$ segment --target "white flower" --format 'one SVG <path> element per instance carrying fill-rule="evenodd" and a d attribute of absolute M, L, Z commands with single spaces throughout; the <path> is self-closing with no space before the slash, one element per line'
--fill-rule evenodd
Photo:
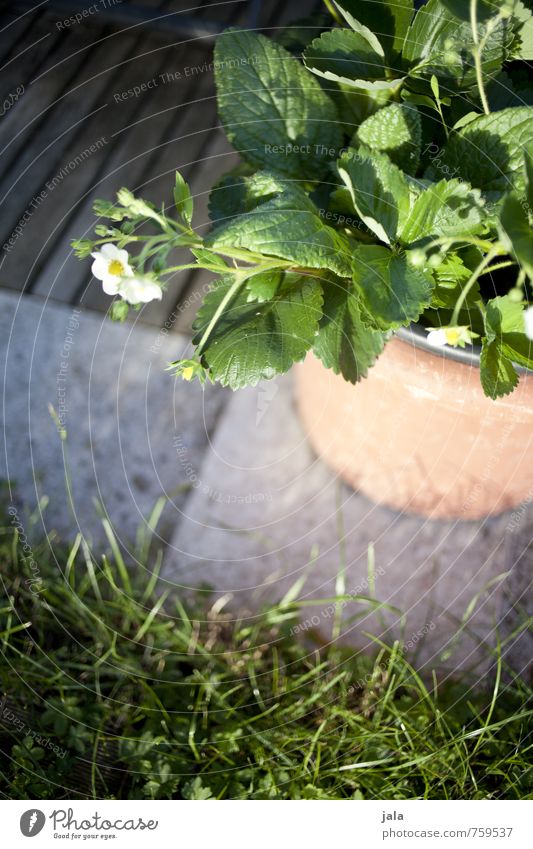
<path fill-rule="evenodd" d="M 117 295 L 124 279 L 133 276 L 133 270 L 129 263 L 129 256 L 127 251 L 123 249 L 118 249 L 113 243 L 103 244 L 100 250 L 91 254 L 94 259 L 91 270 L 94 277 L 102 281 L 103 289 L 106 294 L 111 295 Z"/>
<path fill-rule="evenodd" d="M 525 333 L 527 337 L 531 340 L 533 340 L 533 306 L 527 308 L 524 313 L 524 317 Z"/>
<path fill-rule="evenodd" d="M 441 347 L 447 344 L 447 340 L 445 331 L 441 329 L 436 330 L 431 330 L 428 334 L 427 339 L 427 343 L 434 347 Z"/>
<path fill-rule="evenodd" d="M 118 293 L 130 304 L 146 303 L 155 299 L 161 300 L 162 296 L 162 290 L 155 280 L 147 276 L 136 275 L 128 277 L 124 277 L 119 283 Z"/>
<path fill-rule="evenodd" d="M 428 334 L 427 340 L 430 345 L 434 347 L 441 347 L 445 345 L 449 345 L 455 347 L 463 347 L 467 344 L 471 344 L 477 335 L 466 326 L 454 326 L 430 330 Z"/>

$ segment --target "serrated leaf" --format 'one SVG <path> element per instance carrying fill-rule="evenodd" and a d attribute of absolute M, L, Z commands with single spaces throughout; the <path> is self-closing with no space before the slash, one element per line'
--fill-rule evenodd
<path fill-rule="evenodd" d="M 497 344 L 503 355 L 514 362 L 533 369 L 533 343 L 525 334 L 523 306 L 519 303 L 514 302 L 507 296 L 501 296 L 488 301 L 485 313 L 485 329 L 488 342 Z"/>
<path fill-rule="evenodd" d="M 356 25 L 375 34 L 383 47 L 389 66 L 394 69 L 401 67 L 400 57 L 405 36 L 408 30 L 413 14 L 413 0 L 336 0 L 336 4 L 349 24 L 355 29 Z"/>
<path fill-rule="evenodd" d="M 473 54 L 474 44 L 470 21 L 458 18 L 439 0 L 430 0 L 418 10 L 413 22 L 406 35 L 403 51 L 403 57 L 410 65 L 409 76 L 430 80 L 432 74 L 437 77 L 441 86 L 454 89 L 474 86 L 476 82 L 476 73 Z M 499 20 L 498 24 L 488 37 L 482 55 L 482 68 L 485 76 L 491 76 L 499 71 L 514 37 L 510 21 Z M 470 4 L 465 0 L 465 7 Z"/>
<path fill-rule="evenodd" d="M 501 208 L 499 221 L 501 237 L 507 248 L 515 257 L 527 274 L 533 279 L 533 233 L 528 214 L 527 203 L 512 192 L 504 197 Z"/>
<path fill-rule="evenodd" d="M 480 360 L 480 372 L 481 382 L 485 395 L 492 399 L 507 395 L 512 392 L 518 383 L 519 377 L 510 360 L 503 355 L 501 348 L 496 341 L 488 343 L 485 339 L 483 342 Z"/>
<path fill-rule="evenodd" d="M 444 152 L 443 163 L 452 169 L 456 169 L 461 178 L 478 188 L 491 200 L 498 200 L 505 193 L 512 189 L 522 193 L 525 187 L 525 175 L 523 165 L 523 149 L 533 142 L 533 109 L 529 107 L 519 107 L 506 109 L 487 115 L 481 115 L 459 131 L 452 134 Z"/>
<path fill-rule="evenodd" d="M 479 191 L 471 188 L 468 184 L 456 179 L 448 180 L 444 179 L 437 183 L 428 185 L 414 202 L 399 235 L 399 240 L 406 245 L 415 245 L 439 236 L 458 237 L 480 233 L 485 229 L 486 211 Z"/>
<path fill-rule="evenodd" d="M 533 60 L 533 15 L 530 9 L 525 6 L 521 0 L 515 0 L 513 11 L 513 15 L 519 23 L 517 30 L 519 45 L 514 54 L 516 58 L 528 61 Z"/>
<path fill-rule="evenodd" d="M 346 29 L 335 29 L 324 33 L 312 41 L 303 54 L 306 68 L 325 79 L 358 89 L 368 90 L 395 89 L 401 82 L 401 78 L 391 80 L 387 77 L 383 56 L 376 52 L 361 33 Z"/>
<path fill-rule="evenodd" d="M 358 129 L 354 138 L 354 145 L 361 142 L 371 150 L 386 153 L 395 164 L 408 173 L 414 174 L 419 164 L 422 134 L 420 115 L 416 106 L 395 103 L 387 106 L 365 120 Z"/>
<path fill-rule="evenodd" d="M 296 362 L 302 359 L 313 344 L 322 313 L 322 287 L 319 281 L 308 276 L 287 272 L 274 298 L 262 303 L 249 303 L 245 286 L 232 300 L 215 326 L 202 352 L 202 360 L 208 367 L 213 378 L 235 390 L 285 372 Z M 220 280 L 208 295 L 199 311 L 193 326 L 196 333 L 193 343 L 197 344 L 223 298 L 234 281 L 229 275 Z"/>
<path fill-rule="evenodd" d="M 348 149 L 338 161 L 338 172 L 350 192 L 355 209 L 364 222 L 380 240 L 390 244 L 395 240 L 398 229 L 408 214 L 410 203 L 410 196 L 408 183 L 402 172 L 390 160 L 385 154 L 372 153 L 365 149 Z"/>
<path fill-rule="evenodd" d="M 367 375 L 369 369 L 382 351 L 386 340 L 386 335 L 367 326 L 362 320 L 357 291 L 351 282 L 331 280 L 324 283 L 324 297 L 323 312 L 318 335 L 315 340 L 313 350 L 327 368 L 331 369 L 337 374 L 341 373 L 348 382 L 355 383 Z"/>
<path fill-rule="evenodd" d="M 208 266 L 214 269 L 218 269 L 220 271 L 224 271 L 228 267 L 226 262 L 217 254 L 204 248 L 191 248 L 191 252 L 201 265 Z"/>
<path fill-rule="evenodd" d="M 350 12 L 350 7 L 354 4 L 347 0 L 334 0 L 334 4 L 353 31 L 363 36 L 370 45 L 374 52 L 383 57 L 385 56 L 383 47 L 373 30 L 362 23 Z"/>
<path fill-rule="evenodd" d="M 179 214 L 187 224 L 191 224 L 193 213 L 193 201 L 188 184 L 186 182 L 178 170 L 175 177 L 175 184 L 173 193 L 174 197 L 174 202 Z"/>
<path fill-rule="evenodd" d="M 258 274 L 255 274 L 246 280 L 247 296 L 247 301 L 250 302 L 256 301 L 261 303 L 273 299 L 284 279 L 284 274 L 280 271 L 278 272 L 266 271 Z"/>
<path fill-rule="evenodd" d="M 438 308 L 453 309 L 464 284 L 470 279 L 472 272 L 464 263 L 460 256 L 456 254 L 449 254 L 441 265 L 437 266 L 433 271 L 436 283 L 431 306 Z M 479 297 L 479 288 L 476 282 L 468 293 L 465 306 L 469 308 L 474 306 Z"/>
<path fill-rule="evenodd" d="M 247 31 L 228 30 L 218 37 L 215 52 L 215 72 L 219 116 L 230 141 L 248 162 L 257 167 L 268 167 L 278 174 L 306 180 L 318 179 L 327 172 L 330 159 L 325 151 L 342 145 L 342 136 L 334 103 L 309 71 L 294 57 L 280 45 L 263 36 Z"/>
<path fill-rule="evenodd" d="M 224 247 L 243 248 L 284 259 L 306 268 L 326 268 L 341 276 L 351 276 L 351 256 L 352 250 L 349 240 L 341 233 L 324 223 L 313 203 L 301 189 L 290 183 L 284 183 L 263 172 L 248 178 L 248 194 L 255 194 L 260 186 L 269 191 L 268 195 L 259 198 L 262 202 L 248 212 L 219 225 L 205 240 L 206 246 L 222 252 Z"/>
<path fill-rule="evenodd" d="M 274 175 L 267 172 L 260 172 L 252 178 L 239 175 L 226 175 L 212 188 L 209 199 L 209 212 L 211 220 L 215 222 L 226 222 L 244 212 L 249 212 L 261 202 L 265 201 L 284 190 L 286 184 L 278 180 Z"/>
<path fill-rule="evenodd" d="M 412 268 L 409 264 L 405 254 L 397 254 L 382 246 L 360 246 L 354 256 L 353 279 L 361 297 L 363 308 L 377 328 L 383 331 L 402 326 L 417 320 L 424 309 L 430 305 L 434 284 L 431 273 Z"/>

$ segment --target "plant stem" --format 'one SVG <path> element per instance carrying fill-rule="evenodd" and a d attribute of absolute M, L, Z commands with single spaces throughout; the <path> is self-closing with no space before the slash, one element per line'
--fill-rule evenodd
<path fill-rule="evenodd" d="M 212 331 L 228 304 L 237 292 L 240 287 L 244 282 L 246 278 L 245 276 L 237 275 L 237 277 L 220 303 L 209 323 L 196 349 L 196 355 L 200 355 Z"/>
<path fill-rule="evenodd" d="M 324 4 L 336 22 L 337 23 L 342 25 L 343 23 L 337 12 L 333 6 L 331 2 L 331 0 L 324 0 Z"/>
<path fill-rule="evenodd" d="M 498 252 L 498 247 L 493 247 L 482 260 L 472 274 L 468 282 L 463 289 L 460 294 L 455 305 L 450 324 L 452 327 L 457 325 L 459 314 L 469 292 L 487 267 Z"/>
<path fill-rule="evenodd" d="M 475 48 L 473 54 L 479 93 L 484 112 L 489 116 L 490 110 L 484 86 L 481 58 L 483 44 L 479 42 L 477 19 L 477 0 L 470 0 L 470 15 L 472 31 Z"/>
<path fill-rule="evenodd" d="M 497 270 L 516 265 L 517 263 L 513 261 L 509 260 L 509 261 L 500 262 L 485 269 L 479 276 L 485 275 Z"/>

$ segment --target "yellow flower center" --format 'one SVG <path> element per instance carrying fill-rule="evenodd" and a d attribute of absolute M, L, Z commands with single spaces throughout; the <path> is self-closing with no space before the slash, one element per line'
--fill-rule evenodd
<path fill-rule="evenodd" d="M 182 378 L 187 381 L 189 381 L 193 378 L 194 371 L 193 367 L 187 367 L 183 369 L 182 374 Z"/>
<path fill-rule="evenodd" d="M 453 329 L 447 329 L 445 332 L 447 342 L 451 345 L 456 345 L 460 339 L 461 335 L 460 331 Z"/>
<path fill-rule="evenodd" d="M 119 276 L 124 276 L 124 267 L 123 263 L 116 259 L 114 259 L 109 263 L 108 268 L 108 273 L 112 275 Z"/>

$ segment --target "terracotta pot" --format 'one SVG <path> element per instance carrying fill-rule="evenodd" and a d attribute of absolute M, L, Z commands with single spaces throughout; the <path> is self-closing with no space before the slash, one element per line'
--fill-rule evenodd
<path fill-rule="evenodd" d="M 476 519 L 508 510 L 533 497 L 533 373 L 522 369 L 519 385 L 510 396 L 493 401 L 484 396 L 479 379 L 479 354 L 454 349 L 436 350 L 428 349 L 425 332 L 417 328 L 402 331 L 391 340 L 366 379 L 354 386 L 325 368 L 312 354 L 296 370 L 297 395 L 299 410 L 311 444 L 320 456 L 348 483 L 376 502 L 406 512 L 412 512 L 435 518 Z"/>

